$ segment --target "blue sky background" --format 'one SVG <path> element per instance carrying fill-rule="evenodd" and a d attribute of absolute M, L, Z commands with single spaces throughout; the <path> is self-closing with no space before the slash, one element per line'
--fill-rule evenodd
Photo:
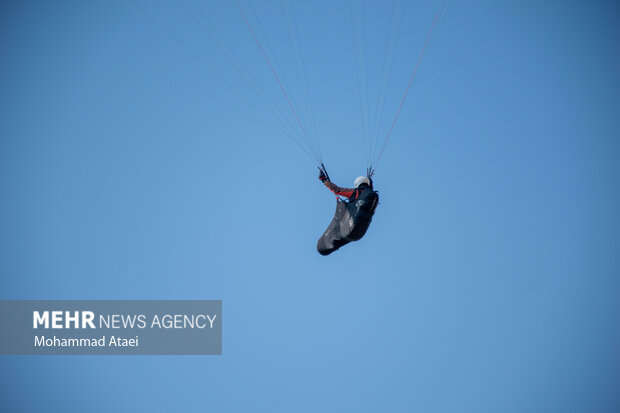
<path fill-rule="evenodd" d="M 224 311 L 224 356 L 69 357 L 0 357 L 0 411 L 226 411 L 617 412 L 620 408 L 620 279 L 620 186 L 620 85 L 619 10 L 615 2 L 489 1 L 453 3 L 414 82 L 391 144 L 377 169 L 375 183 L 382 200 L 367 236 L 326 258 L 315 252 L 316 241 L 331 219 L 336 201 L 316 178 L 316 167 L 294 143 L 201 63 L 206 61 L 254 105 L 262 102 L 179 1 L 143 2 L 97 1 L 5 1 L 0 8 L 0 228 L 0 299 L 223 299 Z M 347 186 L 366 169 L 349 2 L 293 2 L 324 161 L 335 183 Z M 393 117 L 440 2 L 408 2 L 385 107 L 385 120 Z M 286 103 L 232 1 L 200 3 L 218 30 L 283 111 Z M 303 99 L 279 1 L 253 5 L 295 100 Z M 376 94 L 389 18 L 389 3 L 366 2 L 369 94 Z"/>

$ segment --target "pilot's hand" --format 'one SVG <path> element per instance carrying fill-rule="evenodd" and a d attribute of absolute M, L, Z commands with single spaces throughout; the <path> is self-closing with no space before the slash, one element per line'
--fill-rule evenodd
<path fill-rule="evenodd" d="M 325 173 L 321 168 L 319 168 L 320 171 L 319 176 L 319 180 L 320 178 L 321 182 L 326 182 L 324 181 L 329 180 L 328 176 Z"/>

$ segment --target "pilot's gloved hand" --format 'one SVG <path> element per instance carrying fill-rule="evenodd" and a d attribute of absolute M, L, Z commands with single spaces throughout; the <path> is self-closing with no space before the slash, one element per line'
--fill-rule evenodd
<path fill-rule="evenodd" d="M 319 174 L 319 178 L 321 181 L 322 182 L 326 182 L 324 181 L 329 180 L 329 178 L 321 168 L 319 168 L 320 172 Z"/>

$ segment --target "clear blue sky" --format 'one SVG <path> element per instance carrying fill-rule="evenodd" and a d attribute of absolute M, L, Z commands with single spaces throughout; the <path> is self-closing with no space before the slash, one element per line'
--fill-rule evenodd
<path fill-rule="evenodd" d="M 616 412 L 620 410 L 620 219 L 620 65 L 619 8 L 614 2 L 550 1 L 454 2 L 414 82 L 394 136 L 375 174 L 382 201 L 367 236 L 326 258 L 316 253 L 314 245 L 332 217 L 336 201 L 316 178 L 317 169 L 295 144 L 202 64 L 207 61 L 254 105 L 262 102 L 179 1 L 136 1 L 150 17 L 129 1 L 5 1 L 0 7 L 0 299 L 222 299 L 225 312 L 223 356 L 111 357 L 0 357 L 0 411 L 221 411 Z M 293 2 L 323 157 L 335 183 L 348 186 L 365 168 L 349 2 Z M 407 3 L 385 106 L 385 119 L 393 117 L 440 1 Z M 284 111 L 286 103 L 233 2 L 205 2 L 201 6 L 225 40 Z M 303 100 L 280 2 L 265 1 L 253 5 L 295 100 Z M 376 94 L 391 5 L 375 1 L 366 4 L 369 94 Z"/>

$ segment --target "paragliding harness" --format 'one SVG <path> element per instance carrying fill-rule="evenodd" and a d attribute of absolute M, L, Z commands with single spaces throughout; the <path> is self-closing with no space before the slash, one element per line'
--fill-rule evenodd
<path fill-rule="evenodd" d="M 350 242 L 359 240 L 364 236 L 368 229 L 377 206 L 379 202 L 378 192 L 373 190 L 372 187 L 363 184 L 361 188 L 356 188 L 354 194 L 347 200 L 343 200 L 337 196 L 337 204 L 334 216 L 328 227 L 317 243 L 317 251 L 322 255 L 328 255 Z M 368 179 L 371 179 L 373 172 L 370 168 L 367 172 Z"/>

